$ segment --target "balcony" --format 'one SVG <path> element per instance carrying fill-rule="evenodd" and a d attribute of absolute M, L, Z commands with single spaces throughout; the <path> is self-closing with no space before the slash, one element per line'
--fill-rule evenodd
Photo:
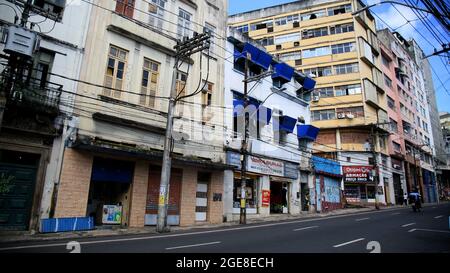
<path fill-rule="evenodd" d="M 368 79 L 367 78 L 363 80 L 364 89 L 365 101 L 365 102 L 376 108 L 379 108 L 378 95 L 377 89 L 374 83 Z"/>
<path fill-rule="evenodd" d="M 383 93 L 385 92 L 384 87 L 384 77 L 382 71 L 375 67 L 374 67 L 372 71 L 373 78 L 373 82 L 374 82 L 377 88 L 378 92 Z"/>
<path fill-rule="evenodd" d="M 361 58 L 365 63 L 371 67 L 375 67 L 375 57 L 372 51 L 372 46 L 365 40 L 361 37 L 360 36 L 358 40 L 360 55 L 361 53 Z"/>

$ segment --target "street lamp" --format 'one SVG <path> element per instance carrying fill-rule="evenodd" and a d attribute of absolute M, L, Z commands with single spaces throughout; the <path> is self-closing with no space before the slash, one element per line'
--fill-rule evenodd
<path fill-rule="evenodd" d="M 370 5 L 364 7 L 360 9 L 353 12 L 352 13 L 353 16 L 359 14 L 359 13 L 378 5 L 385 4 L 393 4 L 405 6 L 413 9 L 423 11 L 428 13 L 433 14 L 431 11 L 414 6 L 399 2 L 395 1 L 385 0 L 387 1 L 381 1 L 377 3 Z"/>

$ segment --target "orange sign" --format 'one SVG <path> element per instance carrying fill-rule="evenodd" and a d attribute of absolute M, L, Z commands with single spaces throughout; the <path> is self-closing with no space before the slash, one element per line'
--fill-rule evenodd
<path fill-rule="evenodd" d="M 270 190 L 262 190 L 262 206 L 264 207 L 268 207 L 270 204 Z"/>

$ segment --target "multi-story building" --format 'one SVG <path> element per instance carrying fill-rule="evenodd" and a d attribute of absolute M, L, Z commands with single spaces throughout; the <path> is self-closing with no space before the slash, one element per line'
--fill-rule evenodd
<path fill-rule="evenodd" d="M 103 207 L 119 211 L 119 218 L 113 218 L 112 223 L 127 227 L 139 227 L 156 224 L 160 189 L 161 169 L 168 104 L 173 70 L 177 68 L 176 81 L 177 96 L 188 95 L 198 91 L 198 95 L 187 97 L 176 104 L 172 142 L 172 167 L 168 205 L 168 224 L 181 226 L 223 222 L 223 170 L 231 167 L 225 164 L 225 154 L 223 150 L 223 63 L 227 7 L 227 1 L 208 0 L 204 1 L 127 0 L 123 1 L 99 1 L 93 6 L 87 30 L 87 38 L 74 112 L 79 118 L 79 124 L 68 141 L 64 154 L 60 181 L 56 197 L 54 217 L 94 217 L 96 226 L 112 222 L 104 218 Z M 192 37 L 197 33 L 212 32 L 211 49 L 196 53 L 176 67 L 174 46 L 185 37 Z"/>
<path fill-rule="evenodd" d="M 391 159 L 404 160 L 404 169 L 407 183 L 402 187 L 403 191 L 410 192 L 418 187 L 426 202 L 436 202 L 436 190 L 435 172 L 433 164 L 433 136 L 430 124 L 432 119 L 430 115 L 431 107 L 429 102 L 430 98 L 426 92 L 422 61 L 420 57 L 414 55 L 420 49 L 414 41 L 407 41 L 398 33 L 385 29 L 378 31 L 378 37 L 382 43 L 383 52 L 382 59 L 386 83 L 392 91 L 388 93 L 388 106 L 392 111 L 390 117 L 392 121 L 390 128 L 391 134 L 389 138 L 391 151 Z M 398 197 L 398 189 L 396 193 Z"/>
<path fill-rule="evenodd" d="M 244 117 L 248 111 L 249 123 L 248 153 L 246 166 L 247 214 L 249 218 L 268 216 L 272 214 L 287 213 L 293 215 L 309 210 L 308 200 L 313 200 L 315 189 L 310 163 L 312 143 L 319 130 L 310 124 L 309 103 L 297 96 L 297 90 L 306 87 L 301 84 L 304 77 L 287 64 L 277 60 L 267 53 L 263 47 L 239 32 L 230 29 L 226 48 L 228 52 L 235 52 L 234 62 L 225 62 L 225 104 L 231 106 L 225 116 L 225 124 L 228 133 L 224 143 L 227 153 L 227 163 L 238 167 L 233 171 L 227 169 L 225 176 L 224 215 L 228 221 L 239 219 L 241 178 L 241 150 L 244 133 Z M 340 206 L 340 180 L 326 178 L 327 197 L 325 201 L 330 209 Z M 249 68 L 249 76 L 256 77 L 263 74 L 257 80 L 248 83 L 250 105 L 244 108 L 245 53 L 250 53 Z M 267 74 L 266 70 L 273 70 L 276 74 Z"/>
<path fill-rule="evenodd" d="M 443 135 L 442 134 L 442 139 L 444 143 L 444 152 L 446 160 L 445 163 L 438 164 L 438 168 L 442 171 L 442 178 L 440 183 L 440 187 L 439 191 L 440 195 L 450 199 L 450 113 L 446 112 L 440 112 L 440 122 Z"/>
<path fill-rule="evenodd" d="M 323 156 L 341 161 L 344 177 L 343 186 L 347 199 L 356 202 L 379 202 L 386 203 L 386 188 L 392 192 L 393 184 L 389 169 L 384 168 L 384 160 L 388 155 L 386 140 L 387 106 L 383 75 L 380 69 L 381 63 L 379 43 L 376 35 L 375 20 L 368 10 L 360 12 L 354 17 L 351 13 L 362 8 L 364 3 L 354 0 L 305 0 L 237 14 L 229 17 L 229 24 L 236 29 L 248 35 L 266 47 L 267 51 L 307 74 L 314 75 L 317 82 L 316 89 L 311 95 L 311 104 L 312 124 L 321 129 L 314 146 L 314 152 Z M 375 186 L 372 180 L 372 170 L 376 159 L 379 166 L 379 184 Z"/>
<path fill-rule="evenodd" d="M 29 57 L 22 57 L 22 61 L 12 60 L 14 56 L 12 51 L 5 50 L 5 44 L 0 44 L 1 64 L 0 101 L 6 101 L 6 109 L 0 109 L 0 178 L 8 183 L 8 190 L 2 193 L 0 199 L 0 230 L 39 230 L 40 220 L 52 214 L 51 207 L 55 185 L 59 183 L 59 170 L 65 139 L 76 122 L 76 118 L 72 118 L 72 107 L 78 84 L 77 80 L 82 69 L 81 60 L 84 54 L 87 24 L 91 8 L 89 4 L 79 1 L 60 10 L 58 22 L 52 17 L 36 14 L 34 9 L 25 28 L 36 34 L 39 41 Z M 15 35 L 8 27 L 19 24 L 15 20 L 15 16 L 21 17 L 25 1 L 8 1 L 0 0 L 0 27 L 2 35 L 8 33 L 8 39 Z M 23 77 L 16 77 L 12 82 L 8 75 L 10 71 L 16 71 L 12 67 L 21 63 L 29 65 L 20 72 Z M 43 5 L 44 1 L 36 1 L 35 5 Z"/>

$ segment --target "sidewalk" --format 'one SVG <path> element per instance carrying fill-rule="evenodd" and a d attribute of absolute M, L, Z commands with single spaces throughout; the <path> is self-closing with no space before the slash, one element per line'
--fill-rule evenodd
<path fill-rule="evenodd" d="M 6 231 L 0 232 L 0 243 L 44 241 L 63 239 L 76 239 L 126 235 L 158 234 L 155 230 L 155 226 L 146 226 L 141 228 L 126 228 L 98 229 L 86 231 L 52 233 L 43 234 L 39 233 L 32 234 L 29 232 L 10 232 Z M 349 208 L 336 210 L 324 213 L 318 213 L 310 212 L 298 215 L 293 215 L 283 214 L 251 219 L 247 219 L 247 224 L 251 224 L 275 222 L 289 220 L 296 220 L 330 216 L 337 215 L 351 214 L 377 210 L 373 207 L 365 207 L 363 208 Z M 172 226 L 170 231 L 182 231 L 200 229 L 226 227 L 238 226 L 240 222 L 236 221 L 217 224 L 209 224 L 184 227 Z M 387 207 L 381 207 L 380 210 L 386 210 L 405 207 L 406 206 L 391 206 Z"/>

